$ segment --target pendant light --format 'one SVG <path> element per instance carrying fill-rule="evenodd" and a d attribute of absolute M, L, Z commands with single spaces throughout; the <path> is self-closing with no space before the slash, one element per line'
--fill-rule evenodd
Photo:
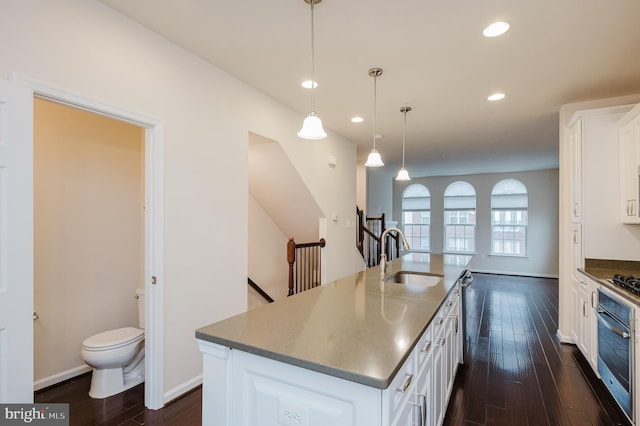
<path fill-rule="evenodd" d="M 369 154 L 365 166 L 370 167 L 379 167 L 384 165 L 380 155 L 376 149 L 376 139 L 377 135 L 376 130 L 376 117 L 377 113 L 376 109 L 377 97 L 377 77 L 381 76 L 384 71 L 380 68 L 373 68 L 368 71 L 368 75 L 374 78 L 374 103 L 373 126 L 373 149 Z"/>
<path fill-rule="evenodd" d="M 406 106 L 399 109 L 404 114 L 403 125 L 403 129 L 402 152 L 402 166 L 397 175 L 396 180 L 399 181 L 406 181 L 411 180 L 407 170 L 406 170 L 404 162 L 405 162 L 405 151 L 406 129 L 406 118 L 407 112 L 411 111 L 412 107 Z"/>
<path fill-rule="evenodd" d="M 318 3 L 322 0 L 303 0 L 310 5 L 311 11 L 311 47 L 312 65 L 311 94 L 311 111 L 305 119 L 303 123 L 302 129 L 298 132 L 298 136 L 304 139 L 315 140 L 324 139 L 327 135 L 323 129 L 321 121 L 314 109 L 314 86 L 316 85 L 315 78 L 315 63 L 314 28 L 314 4 Z"/>

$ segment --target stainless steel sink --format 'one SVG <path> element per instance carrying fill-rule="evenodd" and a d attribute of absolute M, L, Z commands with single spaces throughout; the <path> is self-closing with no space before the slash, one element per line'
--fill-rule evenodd
<path fill-rule="evenodd" d="M 409 285 L 415 286 L 430 287 L 435 286 L 442 282 L 444 276 L 440 274 L 428 273 L 415 272 L 403 271 L 399 271 L 389 277 L 385 280 L 386 282 Z"/>

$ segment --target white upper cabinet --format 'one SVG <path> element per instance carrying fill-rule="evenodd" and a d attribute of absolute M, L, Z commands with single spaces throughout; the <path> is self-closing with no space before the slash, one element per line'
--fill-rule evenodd
<path fill-rule="evenodd" d="M 623 223 L 630 224 L 640 224 L 640 184 L 640 105 L 638 105 L 618 121 L 619 131 L 619 147 L 620 161 L 619 165 L 620 181 L 620 218 Z"/>

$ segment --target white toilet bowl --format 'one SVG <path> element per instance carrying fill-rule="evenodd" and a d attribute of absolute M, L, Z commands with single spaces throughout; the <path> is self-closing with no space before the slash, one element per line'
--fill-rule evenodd
<path fill-rule="evenodd" d="M 132 327 L 125 327 L 100 333 L 83 340 L 81 355 L 86 364 L 94 368 L 93 372 L 89 395 L 93 398 L 105 398 L 122 392 L 144 381 L 144 330 Z"/>

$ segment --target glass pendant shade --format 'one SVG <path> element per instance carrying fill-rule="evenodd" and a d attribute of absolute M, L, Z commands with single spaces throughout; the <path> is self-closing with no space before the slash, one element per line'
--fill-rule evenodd
<path fill-rule="evenodd" d="M 396 179 L 398 181 L 407 181 L 411 180 L 411 179 L 406 168 L 402 167 L 399 171 L 397 176 Z"/>
<path fill-rule="evenodd" d="M 367 160 L 365 164 L 366 167 L 380 167 L 384 165 L 382 161 L 381 156 L 378 151 L 374 148 L 369 154 Z"/>
<path fill-rule="evenodd" d="M 313 140 L 319 140 L 328 137 L 326 133 L 323 129 L 321 120 L 320 119 L 315 112 L 311 111 L 304 121 L 301 129 L 298 133 L 298 136 L 304 139 Z"/>

